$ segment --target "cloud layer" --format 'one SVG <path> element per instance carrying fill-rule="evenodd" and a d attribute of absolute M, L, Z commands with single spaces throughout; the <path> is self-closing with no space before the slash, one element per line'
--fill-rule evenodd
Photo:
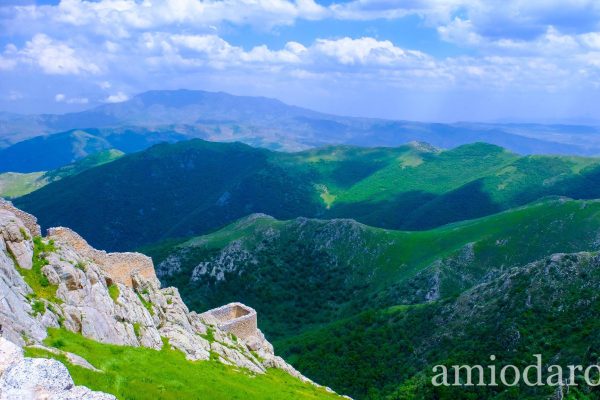
<path fill-rule="evenodd" d="M 0 11 L 3 50 L 0 54 L 1 106 L 51 99 L 56 106 L 81 106 L 86 98 L 91 103 L 123 101 L 136 92 L 154 88 L 193 87 L 272 95 L 311 106 L 311 95 L 348 103 L 348 95 L 366 96 L 365 104 L 375 104 L 382 95 L 385 101 L 403 101 L 422 98 L 424 93 L 436 102 L 460 99 L 475 104 L 481 96 L 526 99 L 525 93 L 531 93 L 530 103 L 538 103 L 541 96 L 562 94 L 570 99 L 569 108 L 576 108 L 577 97 L 586 103 L 597 95 L 600 88 L 600 2 L 589 0 L 553 0 L 537 1 L 515 0 L 360 0 L 324 5 L 312 0 L 103 0 L 97 1 L 63 0 L 57 5 L 1 6 Z M 376 29 L 381 20 L 400 24 L 408 18 L 421 20 L 413 41 L 400 46 L 394 39 L 355 31 L 352 27 L 367 23 Z M 230 32 L 246 32 L 259 38 L 280 36 L 284 26 L 286 39 L 279 45 L 236 43 Z M 430 48 L 422 50 L 418 35 L 434 34 L 440 47 L 454 48 L 452 56 L 439 55 Z M 319 29 L 328 21 L 342 23 L 349 28 L 347 34 L 319 36 Z M 47 92 L 32 97 L 27 83 L 44 82 Z M 316 38 L 308 40 L 301 30 L 314 27 Z M 450 110 L 438 118 L 452 119 Z"/>

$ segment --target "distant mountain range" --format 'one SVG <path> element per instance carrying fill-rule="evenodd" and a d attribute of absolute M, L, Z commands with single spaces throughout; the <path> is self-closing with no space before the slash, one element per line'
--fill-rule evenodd
<path fill-rule="evenodd" d="M 285 104 L 277 100 L 260 97 L 250 97 L 200 91 L 178 90 L 174 91 L 152 91 L 140 94 L 125 102 L 100 106 L 86 111 L 61 115 L 21 115 L 0 113 L 0 152 L 0 172 L 30 172 L 55 168 L 77 160 L 95 151 L 115 148 L 124 152 L 139 151 L 161 141 L 170 142 L 193 138 L 220 141 L 239 141 L 255 146 L 278 150 L 293 151 L 334 144 L 346 144 L 362 146 L 397 146 L 412 141 L 423 141 L 441 148 L 451 148 L 474 142 L 485 142 L 498 145 L 520 154 L 548 154 L 593 155 L 600 154 L 600 128 L 593 126 L 528 124 L 429 123 L 335 116 Z"/>

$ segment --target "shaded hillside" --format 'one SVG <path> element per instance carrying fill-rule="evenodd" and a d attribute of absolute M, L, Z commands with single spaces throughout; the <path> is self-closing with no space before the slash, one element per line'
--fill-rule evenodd
<path fill-rule="evenodd" d="M 371 149 L 336 146 L 296 153 L 280 153 L 236 143 L 217 143 L 194 140 L 169 145 L 163 144 L 62 180 L 16 200 L 19 206 L 37 215 L 44 226 L 63 225 L 82 231 L 94 245 L 108 249 L 127 249 L 169 238 L 184 237 L 210 232 L 251 213 L 266 213 L 282 220 L 296 217 L 351 218 L 370 225 L 387 228 L 418 230 L 430 228 L 461 220 L 480 217 L 525 204 L 548 195 L 562 195 L 574 198 L 600 198 L 600 159 L 536 156 L 521 157 L 496 146 L 485 144 L 467 145 L 443 152 L 429 145 L 417 143 L 396 148 L 377 148 Z"/>
<path fill-rule="evenodd" d="M 114 129 L 96 129 L 74 130 L 47 136 L 40 136 L 21 142 L 0 150 L 0 172 L 19 172 L 23 173 L 52 170 L 78 161 L 92 154 L 111 149 L 116 149 L 121 152 L 128 153 L 139 151 L 158 143 L 179 141 L 190 137 L 174 128 L 165 128 L 161 130 L 150 130 L 143 128 L 116 128 Z"/>
<path fill-rule="evenodd" d="M 422 232 L 389 231 L 365 226 L 350 220 L 311 220 L 302 218 L 289 221 L 279 221 L 267 216 L 257 215 L 246 218 L 212 234 L 177 243 L 169 242 L 143 249 L 156 261 L 159 276 L 164 284 L 177 286 L 186 302 L 194 309 L 205 309 L 237 298 L 259 310 L 266 333 L 274 338 L 288 337 L 307 329 L 354 315 L 364 310 L 380 309 L 399 304 L 418 304 L 456 296 L 488 277 L 559 251 L 579 251 L 600 249 L 600 201 L 548 200 L 492 216 Z"/>

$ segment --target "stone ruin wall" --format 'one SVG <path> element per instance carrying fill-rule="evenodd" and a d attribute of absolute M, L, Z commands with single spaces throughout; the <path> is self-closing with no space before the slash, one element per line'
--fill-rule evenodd
<path fill-rule="evenodd" d="M 209 321 L 216 320 L 217 326 L 222 330 L 233 334 L 241 339 L 246 340 L 257 337 L 258 335 L 257 314 L 255 310 L 241 303 L 232 303 L 213 309 L 201 314 L 201 317 Z"/>
<path fill-rule="evenodd" d="M 72 247 L 75 251 L 96 264 L 100 266 L 107 276 L 115 282 L 121 283 L 129 287 L 133 287 L 131 276 L 133 272 L 137 272 L 141 276 L 147 279 L 157 279 L 154 267 L 151 258 L 139 253 L 126 252 L 124 253 L 108 253 L 105 251 L 95 249 L 86 242 L 80 235 L 68 228 L 62 227 L 58 227 L 48 229 L 48 238 L 53 240 L 58 244 L 62 243 Z"/>
<path fill-rule="evenodd" d="M 41 236 L 41 229 L 37 222 L 37 218 L 36 217 L 17 208 L 11 202 L 0 197 L 0 208 L 11 212 L 21 220 L 25 226 L 30 232 L 33 237 Z"/>

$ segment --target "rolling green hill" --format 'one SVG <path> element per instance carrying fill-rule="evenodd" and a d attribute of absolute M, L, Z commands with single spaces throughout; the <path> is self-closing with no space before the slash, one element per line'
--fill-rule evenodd
<path fill-rule="evenodd" d="M 599 399 L 600 391 L 584 383 L 580 372 L 575 376 L 578 387 L 563 388 L 562 398 L 555 387 L 529 387 L 522 384 L 515 387 L 434 387 L 431 383 L 432 367 L 436 365 L 495 365 L 498 371 L 509 363 L 521 369 L 536 362 L 533 354 L 542 354 L 544 372 L 550 364 L 560 365 L 567 371 L 567 365 L 594 365 L 600 362 L 598 351 L 600 345 L 598 311 L 600 307 L 600 259 L 597 253 L 578 253 L 552 256 L 528 265 L 509 270 L 498 276 L 488 279 L 457 297 L 419 305 L 394 307 L 362 313 L 278 343 L 276 347 L 302 372 L 358 399 L 395 399 L 400 400 L 443 399 L 531 399 L 542 400 L 558 398 L 573 399 Z M 597 381 L 598 373 L 592 373 L 592 380 Z M 496 356 L 496 362 L 489 361 L 491 354 Z M 450 382 L 454 382 L 454 375 L 450 375 Z M 531 372 L 530 379 L 535 380 Z"/>
<path fill-rule="evenodd" d="M 34 191 L 50 183 L 61 179 L 65 177 L 75 175 L 86 170 L 110 162 L 120 157 L 124 154 L 117 150 L 111 149 L 92 154 L 75 162 L 51 171 L 45 172 L 17 173 L 9 172 L 0 174 L 0 197 L 13 198 L 25 195 Z"/>
<path fill-rule="evenodd" d="M 527 264 L 559 252 L 594 251 L 600 249 L 600 200 L 581 201 L 555 197 L 490 216 L 420 232 L 393 231 L 369 227 L 350 220 L 314 220 L 302 218 L 282 222 L 264 215 L 253 215 L 214 233 L 182 241 L 170 241 L 143 249 L 156 260 L 159 277 L 164 284 L 177 286 L 190 308 L 200 310 L 237 299 L 257 309 L 265 332 L 301 371 L 341 392 L 358 398 L 391 399 L 465 398 L 463 392 L 450 390 L 433 393 L 426 377 L 431 365 L 439 363 L 487 361 L 481 358 L 491 354 L 502 355 L 504 361 L 527 362 L 528 345 L 554 360 L 577 361 L 591 357 L 586 351 L 589 343 L 582 338 L 592 334 L 599 297 L 594 292 L 600 283 L 595 260 L 593 268 L 584 262 L 573 265 L 576 258 L 560 257 L 523 268 Z M 546 398 L 548 392 L 540 391 L 504 393 L 497 398 Z M 496 392 L 473 391 L 469 398 L 495 398 Z M 505 347 L 511 335 L 527 336 L 527 340 Z M 551 263 L 557 271 L 547 272 Z"/>
<path fill-rule="evenodd" d="M 548 199 L 531 205 L 475 220 L 419 232 L 393 231 L 369 227 L 350 220 L 312 220 L 303 218 L 287 221 L 279 221 L 265 215 L 255 215 L 241 220 L 215 233 L 181 242 L 168 242 L 142 249 L 156 262 L 158 273 L 164 283 L 177 286 L 191 308 L 201 310 L 238 299 L 259 310 L 265 330 L 270 337 L 279 338 L 328 322 L 353 315 L 362 310 L 383 308 L 399 304 L 416 304 L 454 296 L 477 284 L 486 276 L 533 261 L 553 253 L 600 249 L 600 202 L 562 199 Z"/>
<path fill-rule="evenodd" d="M 54 183 L 16 200 L 18 206 L 36 215 L 44 226 L 65 225 L 83 233 L 93 245 L 110 250 L 124 250 L 170 238 L 183 237 L 211 232 L 251 213 L 265 213 L 280 219 L 288 219 L 300 216 L 324 218 L 352 218 L 369 225 L 393 229 L 423 230 L 462 220 L 476 218 L 529 203 L 545 196 L 560 195 L 576 198 L 600 198 L 600 159 L 568 157 L 533 156 L 521 157 L 496 146 L 479 143 L 442 151 L 425 144 L 415 143 L 395 148 L 360 148 L 337 146 L 295 153 L 280 153 L 236 143 L 219 143 L 192 140 L 173 144 L 162 144 Z"/>

